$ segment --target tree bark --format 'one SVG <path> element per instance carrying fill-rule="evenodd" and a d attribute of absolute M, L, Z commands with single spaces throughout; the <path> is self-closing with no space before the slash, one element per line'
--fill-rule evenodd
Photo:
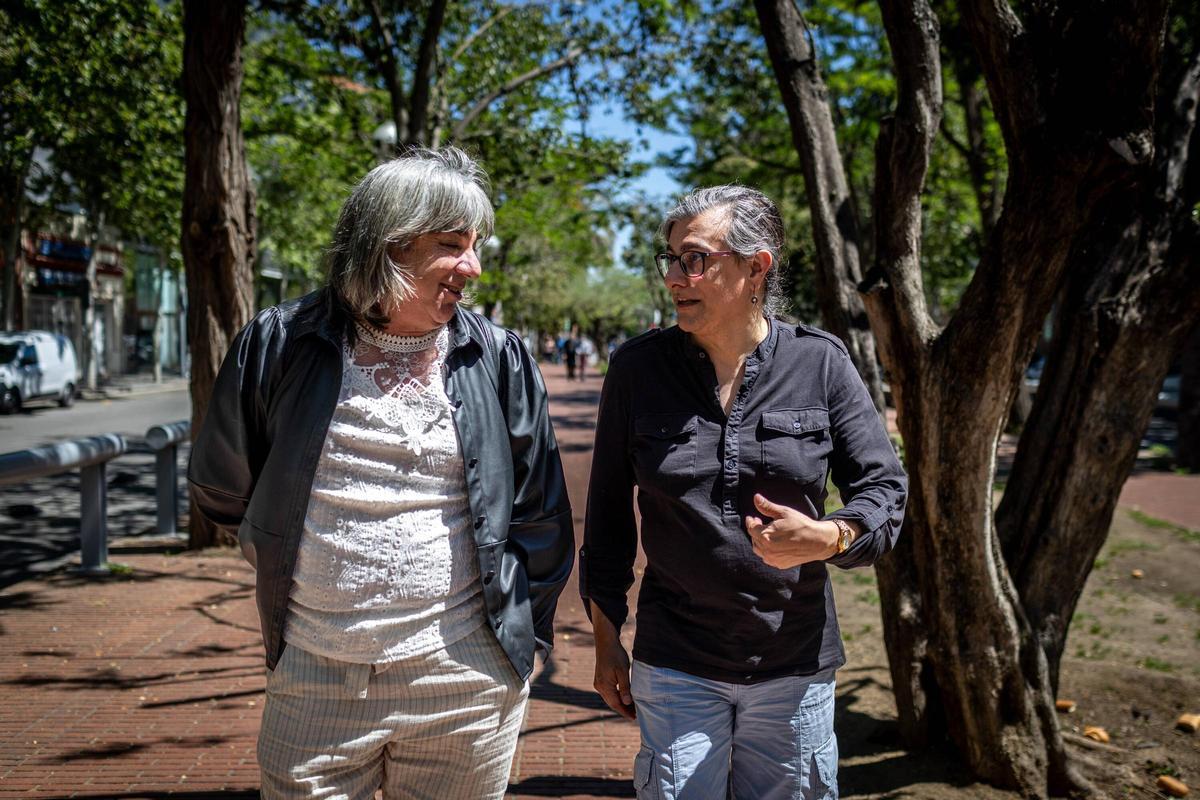
<path fill-rule="evenodd" d="M 32 162 L 32 151 L 28 151 L 28 156 L 13 158 L 18 162 L 11 171 L 6 170 L 4 184 L 0 189 L 0 244 L 3 248 L 3 274 L 0 286 L 0 306 L 3 315 L 0 319 L 0 330 L 13 330 L 17 317 L 15 310 L 19 297 L 19 288 L 16 281 L 17 262 L 20 252 L 21 234 L 26 197 L 26 186 Z"/>
<path fill-rule="evenodd" d="M 973 772 L 989 782 L 1039 797 L 1086 786 L 1068 763 L 1054 712 L 1049 664 L 1004 563 L 991 513 L 996 443 L 1039 331 L 1067 272 L 1070 256 L 1090 236 L 1090 221 L 1133 186 L 1147 156 L 1148 116 L 1163 10 L 1118 6 L 1077 18 L 1057 8 L 1028 31 L 1005 3 L 982 0 L 964 5 L 964 21 L 981 60 L 1011 161 L 1004 208 L 973 279 L 945 330 L 931 339 L 919 286 L 920 192 L 938 102 L 936 24 L 926 6 L 881 2 L 897 75 L 898 104 L 895 121 L 880 136 L 876 197 L 877 261 L 867 288 L 872 289 L 868 304 L 896 399 L 910 477 L 909 526 L 928 642 L 911 642 L 901 630 L 887 630 L 890 657 L 906 688 L 924 685 L 913 676 L 928 663 L 938 699 L 906 711 L 906 730 L 929 730 L 928 710 L 935 707 Z M 1134 58 L 1140 67 L 1118 69 L 1108 41 L 1119 31 L 1122 66 Z M 1110 99 L 1080 109 L 1083 100 Z M 1046 63 L 1057 54 L 1063 64 Z"/>
<path fill-rule="evenodd" d="M 849 188 L 838 146 L 827 92 L 814 51 L 806 37 L 807 27 L 793 0 L 755 0 L 756 11 L 789 118 L 794 145 L 801 159 L 816 248 L 815 290 L 826 329 L 842 339 L 880 414 L 885 411 L 884 395 L 870 323 L 855 286 L 862 280 L 858 230 Z"/>
<path fill-rule="evenodd" d="M 409 117 L 409 128 L 407 136 L 407 143 L 413 145 L 423 144 L 430 140 L 427 129 L 430 117 L 430 108 L 432 72 L 438 46 L 438 41 L 444 21 L 447 2 L 443 0 L 434 0 L 427 14 L 414 72 Z"/>
<path fill-rule="evenodd" d="M 245 21 L 246 0 L 184 0 L 183 88 L 186 102 L 185 167 L 181 244 L 186 273 L 188 332 L 191 354 L 192 431 L 195 436 L 203 422 L 217 371 L 234 335 L 249 322 L 253 312 L 253 265 L 255 254 L 255 196 L 248 174 L 240 117 L 240 96 L 243 71 L 241 52 Z M 189 546 L 195 548 L 217 544 L 215 530 L 203 523 L 203 517 L 192 507 Z"/>
<path fill-rule="evenodd" d="M 1098 209 L 1069 264 L 1070 277 L 1045 370 L 996 519 L 1005 555 L 1026 612 L 1046 654 L 1055 692 L 1070 621 L 1092 565 L 1107 537 L 1121 487 L 1136 459 L 1141 432 L 1146 430 L 1164 376 L 1200 316 L 1200 226 L 1190 218 L 1195 192 L 1184 185 L 1200 96 L 1200 54 L 1177 88 L 1169 117 L 1160 123 L 1155 162 L 1137 170 L 1139 183 Z"/>
<path fill-rule="evenodd" d="M 1028 7 L 1028 29 L 1004 0 L 971 0 L 961 6 L 965 27 L 978 56 L 1009 155 L 1009 176 L 1003 208 L 958 310 L 940 332 L 927 311 L 920 273 L 921 193 L 942 106 L 938 22 L 925 0 L 880 0 L 898 84 L 895 118 L 883 121 L 877 148 L 875 204 L 875 263 L 861 287 L 896 403 L 910 481 L 906 543 L 879 567 L 886 636 L 903 730 L 916 743 L 947 732 L 976 776 L 1034 798 L 1087 787 L 1067 761 L 1053 706 L 1051 668 L 1004 561 L 991 510 L 996 444 L 1038 334 L 1077 252 L 1091 233 L 1091 220 L 1133 188 L 1149 157 L 1155 74 L 1162 43 L 1163 5 L 1125 2 L 1077 13 L 1049 4 Z M 773 21 L 762 26 L 770 50 L 773 29 L 799 40 L 804 31 L 791 3 L 758 3 L 759 10 L 774 9 Z M 792 115 L 793 136 L 803 160 L 830 149 L 806 131 L 807 119 Z M 806 58 L 799 50 L 775 69 L 785 101 Z M 814 213 L 814 227 L 835 228 L 837 221 Z"/>

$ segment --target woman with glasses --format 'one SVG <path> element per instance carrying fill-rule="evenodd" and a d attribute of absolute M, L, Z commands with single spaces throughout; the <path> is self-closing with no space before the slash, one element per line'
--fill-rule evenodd
<path fill-rule="evenodd" d="M 491 232 L 494 216 L 482 169 L 460 149 L 416 150 L 375 167 L 350 193 L 335 229 L 328 286 L 316 293 L 263 311 L 238 335 L 219 372 L 208 411 L 193 448 L 189 476 L 193 500 L 206 519 L 237 539 L 256 572 L 256 593 L 269 673 L 258 750 L 263 798 L 373 798 L 380 787 L 384 798 L 500 798 L 505 790 L 529 691 L 535 647 L 550 650 L 555 605 L 573 564 L 574 542 L 571 514 L 541 375 L 519 337 L 460 307 L 468 283 L 481 274 L 477 247 Z"/>
<path fill-rule="evenodd" d="M 612 709 L 639 723 L 643 743 L 634 763 L 634 782 L 639 798 L 805 798 L 837 798 L 837 745 L 833 727 L 834 673 L 845 661 L 827 567 L 867 567 L 894 546 L 903 516 L 906 479 L 880 418 L 841 341 L 814 328 L 781 322 L 780 257 L 784 235 L 779 209 L 762 193 L 741 186 L 718 186 L 689 193 L 667 216 L 660 230 L 667 249 L 655 258 L 677 312 L 677 326 L 633 339 L 616 352 L 603 387 L 589 492 L 580 584 L 595 633 L 595 687 Z M 639 539 L 632 498 L 636 486 L 646 567 L 639 592 L 632 666 L 620 638 Z M 845 508 L 825 514 L 828 474 L 840 490 Z"/>

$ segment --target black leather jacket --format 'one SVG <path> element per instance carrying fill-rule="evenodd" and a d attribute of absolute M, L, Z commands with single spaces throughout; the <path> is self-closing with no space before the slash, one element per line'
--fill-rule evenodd
<path fill-rule="evenodd" d="M 190 489 L 197 508 L 213 524 L 237 536 L 245 556 L 256 569 L 256 593 L 268 668 L 274 668 L 285 646 L 283 634 L 297 553 L 314 475 L 341 386 L 343 341 L 346 319 L 324 290 L 261 312 L 237 337 L 219 370 L 206 417 L 195 438 L 189 470 Z M 460 309 L 450 323 L 450 351 L 446 360 L 446 387 L 462 452 L 488 623 L 519 676 L 526 680 L 532 671 L 535 645 L 549 651 L 553 637 L 552 621 L 558 597 L 572 568 L 574 548 L 572 517 L 541 375 L 520 339 L 476 314 Z"/>

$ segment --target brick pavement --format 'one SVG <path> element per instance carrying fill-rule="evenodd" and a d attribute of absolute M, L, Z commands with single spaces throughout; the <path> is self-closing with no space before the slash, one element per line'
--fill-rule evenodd
<path fill-rule="evenodd" d="M 132 548 L 112 547 L 111 558 L 131 571 L 96 582 L 63 572 L 7 587 L 0 597 L 0 798 L 115 797 L 256 798 L 258 779 L 254 748 L 263 700 L 262 652 L 253 601 L 253 572 L 235 553 L 210 551 L 201 554 L 148 552 L 131 539 Z M 592 690 L 591 635 L 573 577 L 560 605 L 555 657 L 535 674 L 531 702 L 513 767 L 510 797 L 633 797 L 629 774 L 637 745 L 636 726 L 607 711 Z M 572 384 L 548 369 L 554 419 L 566 467 L 578 534 L 582 536 L 582 521 L 599 377 Z"/>

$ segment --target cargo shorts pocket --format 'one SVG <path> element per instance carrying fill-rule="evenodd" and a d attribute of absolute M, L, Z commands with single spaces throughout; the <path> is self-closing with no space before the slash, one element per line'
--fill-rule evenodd
<path fill-rule="evenodd" d="M 655 754 L 651 748 L 642 746 L 634 760 L 634 787 L 638 800 L 660 800 L 657 782 L 653 779 Z"/>
<path fill-rule="evenodd" d="M 813 762 L 810 774 L 810 783 L 808 790 L 804 795 L 805 800 L 838 800 L 838 788 L 837 777 L 839 757 L 836 734 L 812 753 Z"/>

